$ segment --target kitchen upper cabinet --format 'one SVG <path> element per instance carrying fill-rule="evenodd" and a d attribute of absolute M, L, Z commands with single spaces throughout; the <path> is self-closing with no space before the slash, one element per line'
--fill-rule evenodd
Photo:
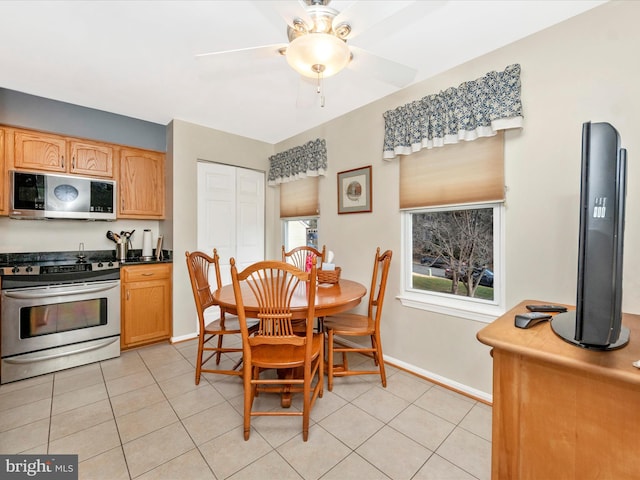
<path fill-rule="evenodd" d="M 40 171 L 63 174 L 116 179 L 118 195 L 118 218 L 164 220 L 165 212 L 165 153 L 83 139 L 7 126 L 0 126 L 0 215 L 8 215 L 8 171 L 13 169 L 25 171 Z"/>
<path fill-rule="evenodd" d="M 72 174 L 113 178 L 113 161 L 114 149 L 111 145 L 70 138 L 58 135 L 32 131 L 27 131 L 16 129 L 13 133 L 14 139 L 13 164 L 15 169 L 30 170 L 40 170 L 57 173 Z"/>
<path fill-rule="evenodd" d="M 65 160 L 67 142 L 63 137 L 36 132 L 16 130 L 14 132 L 14 159 L 13 164 L 16 169 L 31 170 L 43 170 L 61 173 L 65 173 L 67 168 Z"/>
<path fill-rule="evenodd" d="M 172 325 L 171 314 L 172 296 L 171 279 L 172 264 L 150 264 L 148 265 L 134 265 L 121 267 L 121 345 L 123 349 L 150 343 L 166 340 L 170 338 Z"/>
<path fill-rule="evenodd" d="M 120 152 L 119 163 L 119 205 L 118 218 L 154 218 L 159 219 L 164 218 L 165 210 L 165 153 L 138 149 L 122 148 Z"/>
<path fill-rule="evenodd" d="M 69 157 L 71 158 L 70 173 L 113 178 L 113 160 L 114 150 L 112 146 L 104 144 L 97 144 L 80 141 L 69 141 Z"/>

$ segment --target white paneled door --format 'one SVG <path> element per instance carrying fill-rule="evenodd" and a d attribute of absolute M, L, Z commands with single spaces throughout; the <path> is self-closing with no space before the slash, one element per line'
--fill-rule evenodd
<path fill-rule="evenodd" d="M 198 177 L 197 186 L 197 244 L 198 250 L 212 254 L 213 248 L 217 249 L 221 262 L 222 281 L 226 284 L 231 283 L 229 259 L 234 256 L 238 270 L 264 258 L 265 218 L 265 177 L 264 172 L 222 164 L 199 161 L 197 168 Z M 215 286 L 215 278 L 211 277 L 211 284 Z"/>

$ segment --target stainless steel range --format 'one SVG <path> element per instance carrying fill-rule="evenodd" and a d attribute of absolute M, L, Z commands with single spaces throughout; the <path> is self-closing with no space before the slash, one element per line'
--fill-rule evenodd
<path fill-rule="evenodd" d="M 1 352 L 0 383 L 5 383 L 119 356 L 120 352 L 120 264 L 114 260 L 90 261 L 63 259 L 64 260 L 30 261 L 0 268 L 1 280 L 0 312 Z"/>

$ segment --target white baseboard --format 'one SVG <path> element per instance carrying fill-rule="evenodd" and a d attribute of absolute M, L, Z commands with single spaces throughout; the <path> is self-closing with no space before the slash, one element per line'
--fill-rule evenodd
<path fill-rule="evenodd" d="M 179 336 L 175 336 L 171 337 L 170 341 L 172 344 L 197 338 L 198 334 L 195 332 L 190 334 Z"/>
<path fill-rule="evenodd" d="M 433 382 L 470 397 L 476 399 L 492 405 L 492 395 L 442 376 L 433 372 L 428 371 L 384 354 L 384 362 L 402 369 Z M 352 346 L 356 347 L 363 346 L 340 337 L 340 343 L 343 343 L 347 346 Z"/>
<path fill-rule="evenodd" d="M 384 362 L 397 367 L 433 382 L 441 385 L 455 391 L 466 395 L 472 398 L 477 399 L 492 405 L 492 395 L 455 381 L 430 371 L 422 369 L 413 365 L 384 354 Z M 195 332 L 190 334 L 175 337 L 171 337 L 171 343 L 176 343 L 197 338 L 198 334 Z M 339 340 L 347 346 L 357 347 L 361 345 L 341 337 Z"/>

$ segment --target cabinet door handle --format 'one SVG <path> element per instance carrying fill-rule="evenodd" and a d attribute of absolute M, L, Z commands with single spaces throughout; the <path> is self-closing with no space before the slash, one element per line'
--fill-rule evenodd
<path fill-rule="evenodd" d="M 142 273 L 142 276 L 152 276 L 155 274 L 153 273 Z"/>
<path fill-rule="evenodd" d="M 129 300 L 130 298 L 130 290 L 127 290 L 126 299 Z"/>
<path fill-rule="evenodd" d="M 76 156 L 72 157 L 72 169 L 75 170 L 75 157 Z"/>
<path fill-rule="evenodd" d="M 61 166 L 64 170 L 64 155 L 61 155 Z"/>

